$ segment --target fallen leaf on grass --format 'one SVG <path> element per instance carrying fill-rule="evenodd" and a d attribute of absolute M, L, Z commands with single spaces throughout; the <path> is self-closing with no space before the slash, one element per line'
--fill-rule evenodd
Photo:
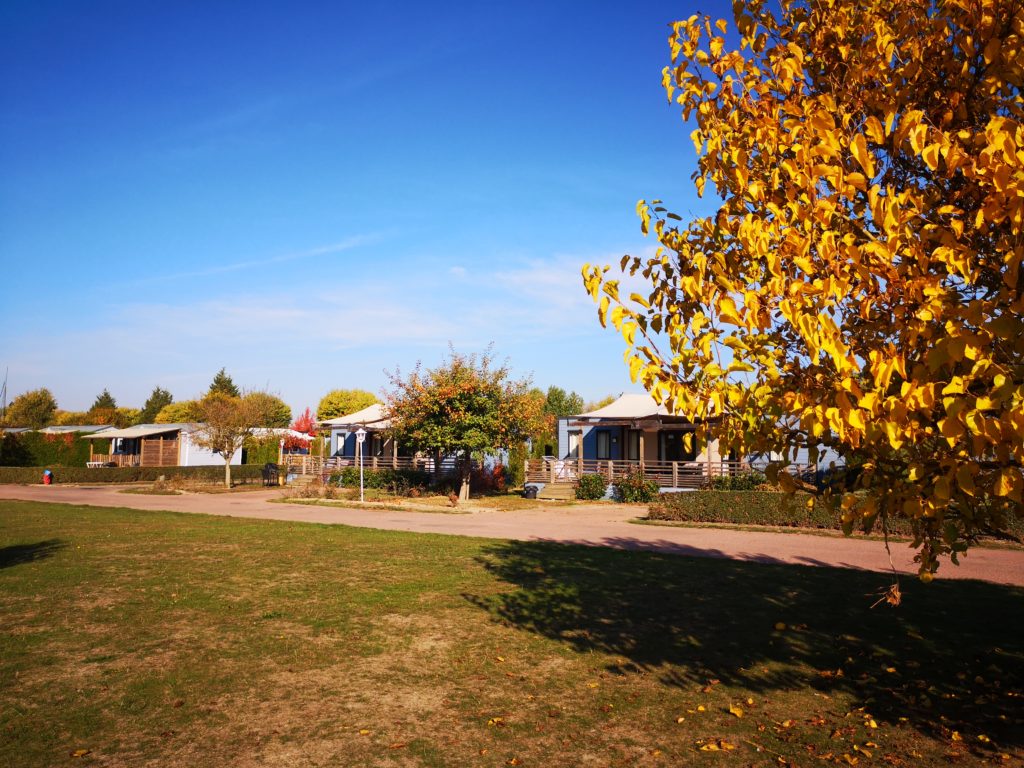
<path fill-rule="evenodd" d="M 80 758 L 87 755 L 91 753 L 91 749 L 86 749 L 77 749 L 71 752 L 70 755 L 73 758 Z"/>
<path fill-rule="evenodd" d="M 392 750 L 396 750 L 404 748 L 408 745 L 405 743 L 398 742 L 400 743 L 395 743 L 391 744 L 388 748 Z"/>
<path fill-rule="evenodd" d="M 508 760 L 506 764 L 512 766 L 516 766 L 520 764 L 520 760 L 518 758 L 514 757 Z"/>
<path fill-rule="evenodd" d="M 736 749 L 736 745 L 721 739 L 714 742 L 710 742 L 700 746 L 700 751 L 731 751 Z"/>
<path fill-rule="evenodd" d="M 487 725 L 492 727 L 504 725 L 504 721 L 502 717 L 494 717 L 487 720 Z"/>
<path fill-rule="evenodd" d="M 679 724 L 685 722 L 685 717 L 679 715 L 676 719 L 676 723 Z"/>
<path fill-rule="evenodd" d="M 370 734 L 370 730 L 366 729 L 360 729 L 359 731 L 359 735 L 365 735 L 363 736 Z"/>
<path fill-rule="evenodd" d="M 736 705 L 732 705 L 728 708 L 728 712 L 738 718 L 742 718 L 744 714 L 744 710 L 740 707 Z"/>

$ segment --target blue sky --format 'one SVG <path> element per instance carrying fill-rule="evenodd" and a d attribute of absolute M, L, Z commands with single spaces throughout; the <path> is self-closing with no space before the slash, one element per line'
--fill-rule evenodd
<path fill-rule="evenodd" d="M 431 4 L 414 3 L 8 2 L 0 8 L 0 263 L 2 269 L 0 369 L 9 368 L 10 394 L 46 385 L 65 409 L 85 409 L 105 386 L 122 405 L 139 406 L 157 384 L 184 400 L 200 393 L 223 366 L 240 386 L 278 392 L 297 412 L 339 386 L 379 390 L 388 383 L 384 371 L 439 363 L 451 342 L 459 352 L 480 351 L 493 341 L 495 354 L 539 386 L 559 385 L 591 399 L 638 388 L 630 383 L 616 334 L 601 328 L 578 275 L 584 262 L 610 263 L 654 248 L 639 232 L 635 201 L 660 197 L 682 216 L 707 212 L 688 181 L 696 163 L 687 128 L 660 88 L 669 22 L 697 11 L 693 3 L 539 2 Z"/>

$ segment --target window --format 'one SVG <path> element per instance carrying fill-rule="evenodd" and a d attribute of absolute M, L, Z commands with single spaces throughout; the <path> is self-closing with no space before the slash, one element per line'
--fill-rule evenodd
<path fill-rule="evenodd" d="M 610 432 L 607 430 L 598 430 L 596 433 L 596 458 L 599 460 L 607 460 L 611 458 L 611 445 Z"/>
<path fill-rule="evenodd" d="M 568 433 L 568 453 L 566 458 L 579 458 L 580 456 L 581 431 L 572 431 Z"/>
<path fill-rule="evenodd" d="M 697 450 L 696 441 L 691 432 L 677 431 L 664 431 L 659 434 L 659 453 L 662 461 L 694 461 L 697 456 Z M 689 434 L 689 441 L 683 438 Z"/>

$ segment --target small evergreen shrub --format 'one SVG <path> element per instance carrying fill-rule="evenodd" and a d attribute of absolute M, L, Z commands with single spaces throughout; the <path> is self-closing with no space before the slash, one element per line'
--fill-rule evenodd
<path fill-rule="evenodd" d="M 647 479 L 642 471 L 637 470 L 614 483 L 614 495 L 617 501 L 624 503 L 649 503 L 658 497 L 659 487 L 656 481 Z"/>
<path fill-rule="evenodd" d="M 578 477 L 575 484 L 575 498 L 579 500 L 596 500 L 604 498 L 607 488 L 607 481 L 601 474 L 583 474 Z"/>

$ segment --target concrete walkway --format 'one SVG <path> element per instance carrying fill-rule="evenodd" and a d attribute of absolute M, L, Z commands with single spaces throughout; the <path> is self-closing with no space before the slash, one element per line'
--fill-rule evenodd
<path fill-rule="evenodd" d="M 272 503 L 284 495 L 279 489 L 226 494 L 187 494 L 167 496 L 118 493 L 118 487 L 0 485 L 0 499 L 8 499 L 220 515 L 248 518 L 338 524 L 370 528 L 529 541 L 548 541 L 747 561 L 890 571 L 890 560 L 881 541 L 808 534 L 743 531 L 726 529 L 640 525 L 629 523 L 643 508 L 608 504 L 557 506 L 515 511 L 472 511 L 460 514 Z M 957 566 L 945 561 L 939 569 L 938 578 L 966 578 L 1024 587 L 1024 549 L 974 549 Z M 892 544 L 892 562 L 901 573 L 916 574 L 912 552 L 905 543 Z"/>

